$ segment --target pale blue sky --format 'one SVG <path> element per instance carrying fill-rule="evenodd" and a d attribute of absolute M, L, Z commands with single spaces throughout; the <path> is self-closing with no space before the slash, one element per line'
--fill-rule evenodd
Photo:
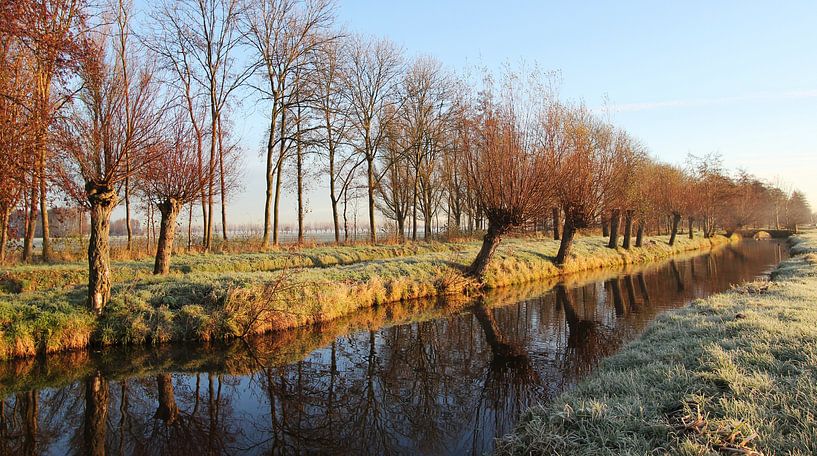
<path fill-rule="evenodd" d="M 492 67 L 523 60 L 549 70 L 560 70 L 563 78 L 561 93 L 565 98 L 580 99 L 593 108 L 603 106 L 605 98 L 614 109 L 611 120 L 641 139 L 658 159 L 681 164 L 688 153 L 720 152 L 729 168 L 742 168 L 770 181 L 779 178 L 806 192 L 813 207 L 817 208 L 817 132 L 814 125 L 817 118 L 817 2 L 770 2 L 722 1 L 677 2 L 633 1 L 604 2 L 486 1 L 397 1 L 339 0 L 338 19 L 349 31 L 388 37 L 405 50 L 408 56 L 423 54 L 434 56 L 455 71 L 476 63 Z M 266 107 L 245 102 L 241 132 L 247 150 L 245 191 L 234 199 L 231 218 L 243 222 L 261 223 L 263 204 L 263 168 L 256 156 L 263 131 L 263 113 L 250 111 Z M 310 198 L 312 221 L 329 220 L 329 202 L 318 182 Z M 285 214 L 286 222 L 295 222 L 290 195 Z"/>

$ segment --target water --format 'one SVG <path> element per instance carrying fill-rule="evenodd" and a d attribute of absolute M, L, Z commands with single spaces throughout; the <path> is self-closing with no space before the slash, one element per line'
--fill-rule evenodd
<path fill-rule="evenodd" d="M 374 309 L 316 328 L 296 330 L 223 345 L 173 345 L 154 349 L 126 348 L 80 352 L 1 364 L 0 452 L 4 454 L 282 454 L 305 453 L 354 454 L 480 454 L 492 450 L 494 438 L 511 431 L 520 414 L 530 406 L 547 402 L 589 373 L 598 362 L 638 335 L 659 312 L 764 275 L 787 255 L 783 246 L 775 241 L 746 241 L 708 254 L 647 266 L 571 277 L 566 283 L 541 283 L 499 290 L 472 302 L 419 301 Z"/>

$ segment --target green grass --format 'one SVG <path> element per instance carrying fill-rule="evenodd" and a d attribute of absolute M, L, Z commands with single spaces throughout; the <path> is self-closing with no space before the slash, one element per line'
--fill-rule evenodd
<path fill-rule="evenodd" d="M 549 404 L 528 410 L 515 432 L 499 441 L 498 454 L 646 455 L 659 454 L 700 455 L 730 454 L 801 455 L 817 454 L 817 326 L 817 231 L 791 238 L 793 257 L 777 267 L 771 282 L 754 282 L 665 313 L 650 325 L 642 336 L 602 363 L 597 370 L 575 388 Z"/>
<path fill-rule="evenodd" d="M 7 280 L 29 284 L 16 293 L 0 294 L 0 358 L 31 356 L 93 345 L 156 344 L 172 341 L 204 341 L 221 340 L 330 321 L 381 304 L 442 295 L 470 295 L 481 291 L 477 284 L 463 276 L 461 272 L 479 250 L 479 242 L 449 243 L 438 243 L 378 246 L 320 247 L 298 251 L 255 254 L 184 256 L 175 259 L 176 272 L 162 278 L 149 274 L 150 264 L 137 262 L 116 263 L 112 300 L 98 320 L 84 308 L 85 290 L 76 277 L 85 278 L 76 265 L 26 266 L 6 270 Z M 559 246 L 557 241 L 533 238 L 505 239 L 486 274 L 484 287 L 490 289 L 546 279 L 579 272 L 653 261 L 686 252 L 707 249 L 731 241 L 725 237 L 682 239 L 672 248 L 661 238 L 648 238 L 644 247 L 627 250 L 606 248 L 603 237 L 578 237 L 570 260 L 561 268 L 552 263 Z"/>

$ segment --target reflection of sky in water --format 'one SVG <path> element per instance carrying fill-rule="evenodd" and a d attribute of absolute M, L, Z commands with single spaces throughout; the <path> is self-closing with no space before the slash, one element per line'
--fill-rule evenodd
<path fill-rule="evenodd" d="M 109 453 L 164 454 L 257 453 L 480 453 L 492 450 L 494 437 L 511 431 L 520 413 L 530 406 L 543 403 L 575 384 L 603 358 L 637 335 L 657 313 L 763 274 L 785 254 L 777 243 L 748 241 L 712 254 L 612 273 L 597 272 L 555 289 L 536 283 L 490 293 L 484 300 L 454 311 L 428 307 L 429 316 L 410 314 L 397 321 L 382 320 L 370 329 L 364 311 L 362 322 L 310 346 L 286 363 L 265 364 L 264 341 L 275 341 L 285 335 L 265 336 L 246 345 L 232 343 L 233 352 L 210 350 L 203 353 L 225 366 L 246 355 L 245 375 L 227 375 L 228 367 L 197 374 L 187 368 L 171 367 L 173 390 L 163 405 L 179 410 L 172 420 L 160 419 L 159 374 L 175 363 L 156 361 L 157 368 L 139 365 L 127 367 L 128 360 L 146 349 L 111 349 L 126 351 L 112 366 L 100 365 L 98 370 L 125 369 L 107 379 L 108 396 L 97 410 L 106 410 L 105 445 Z M 6 396 L 0 453 L 24 454 L 28 449 L 57 455 L 86 444 L 89 403 L 85 393 L 89 368 L 62 387 L 47 388 L 31 393 L 36 397 L 37 427 L 23 419 L 31 409 L 18 393 Z M 172 346 L 155 349 L 155 360 L 183 358 L 187 362 L 197 362 L 197 349 Z M 300 330 L 284 348 L 291 352 L 294 341 L 309 341 L 315 330 Z M 14 372 L 35 368 L 31 360 L 5 365 Z M 91 354 L 84 363 L 100 362 Z"/>

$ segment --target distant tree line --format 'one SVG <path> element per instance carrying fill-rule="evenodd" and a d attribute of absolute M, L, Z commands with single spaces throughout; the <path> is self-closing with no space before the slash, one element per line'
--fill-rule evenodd
<path fill-rule="evenodd" d="M 561 242 L 557 262 L 567 261 L 576 230 L 600 226 L 610 237 L 610 247 L 640 245 L 645 233 L 668 233 L 673 244 L 685 221 L 690 236 L 694 225 L 705 235 L 750 226 L 793 226 L 810 221 L 810 208 L 801 192 L 784 190 L 745 173 L 730 174 L 717 156 L 692 157 L 683 168 L 660 163 L 634 137 L 577 103 L 566 102 L 557 96 L 558 77 L 533 69 L 506 70 L 498 75 L 482 70 L 475 79 L 451 72 L 432 56 L 409 58 L 389 40 L 348 33 L 336 26 L 332 0 L 164 0 L 146 5 L 146 16 L 136 23 L 130 0 L 93 3 L 82 0 L 22 0 L 0 2 L 0 173 L 0 260 L 5 256 L 10 233 L 21 232 L 23 261 L 34 259 L 34 237 L 42 236 L 41 259 L 49 262 L 56 228 L 48 207 L 58 197 L 88 216 L 89 306 L 99 312 L 110 298 L 109 243 L 112 210 L 123 205 L 128 249 L 133 248 L 134 212 L 143 213 L 157 245 L 155 273 L 166 273 L 180 215 L 186 210 L 188 246 L 192 245 L 194 217 L 201 222 L 201 249 L 210 250 L 216 237 L 228 242 L 228 198 L 241 188 L 241 150 L 233 122 L 243 99 L 267 113 L 267 134 L 262 149 L 265 165 L 263 248 L 280 244 L 282 192 L 294 191 L 297 202 L 297 237 L 303 243 L 309 205 L 307 190 L 318 182 L 327 182 L 335 242 L 349 241 L 351 213 L 358 200 L 365 201 L 370 242 L 387 233 L 401 240 L 428 238 L 440 224 L 449 234 L 485 230 L 483 249 L 468 271 L 479 278 L 504 234 L 526 227 L 549 227 Z"/>

